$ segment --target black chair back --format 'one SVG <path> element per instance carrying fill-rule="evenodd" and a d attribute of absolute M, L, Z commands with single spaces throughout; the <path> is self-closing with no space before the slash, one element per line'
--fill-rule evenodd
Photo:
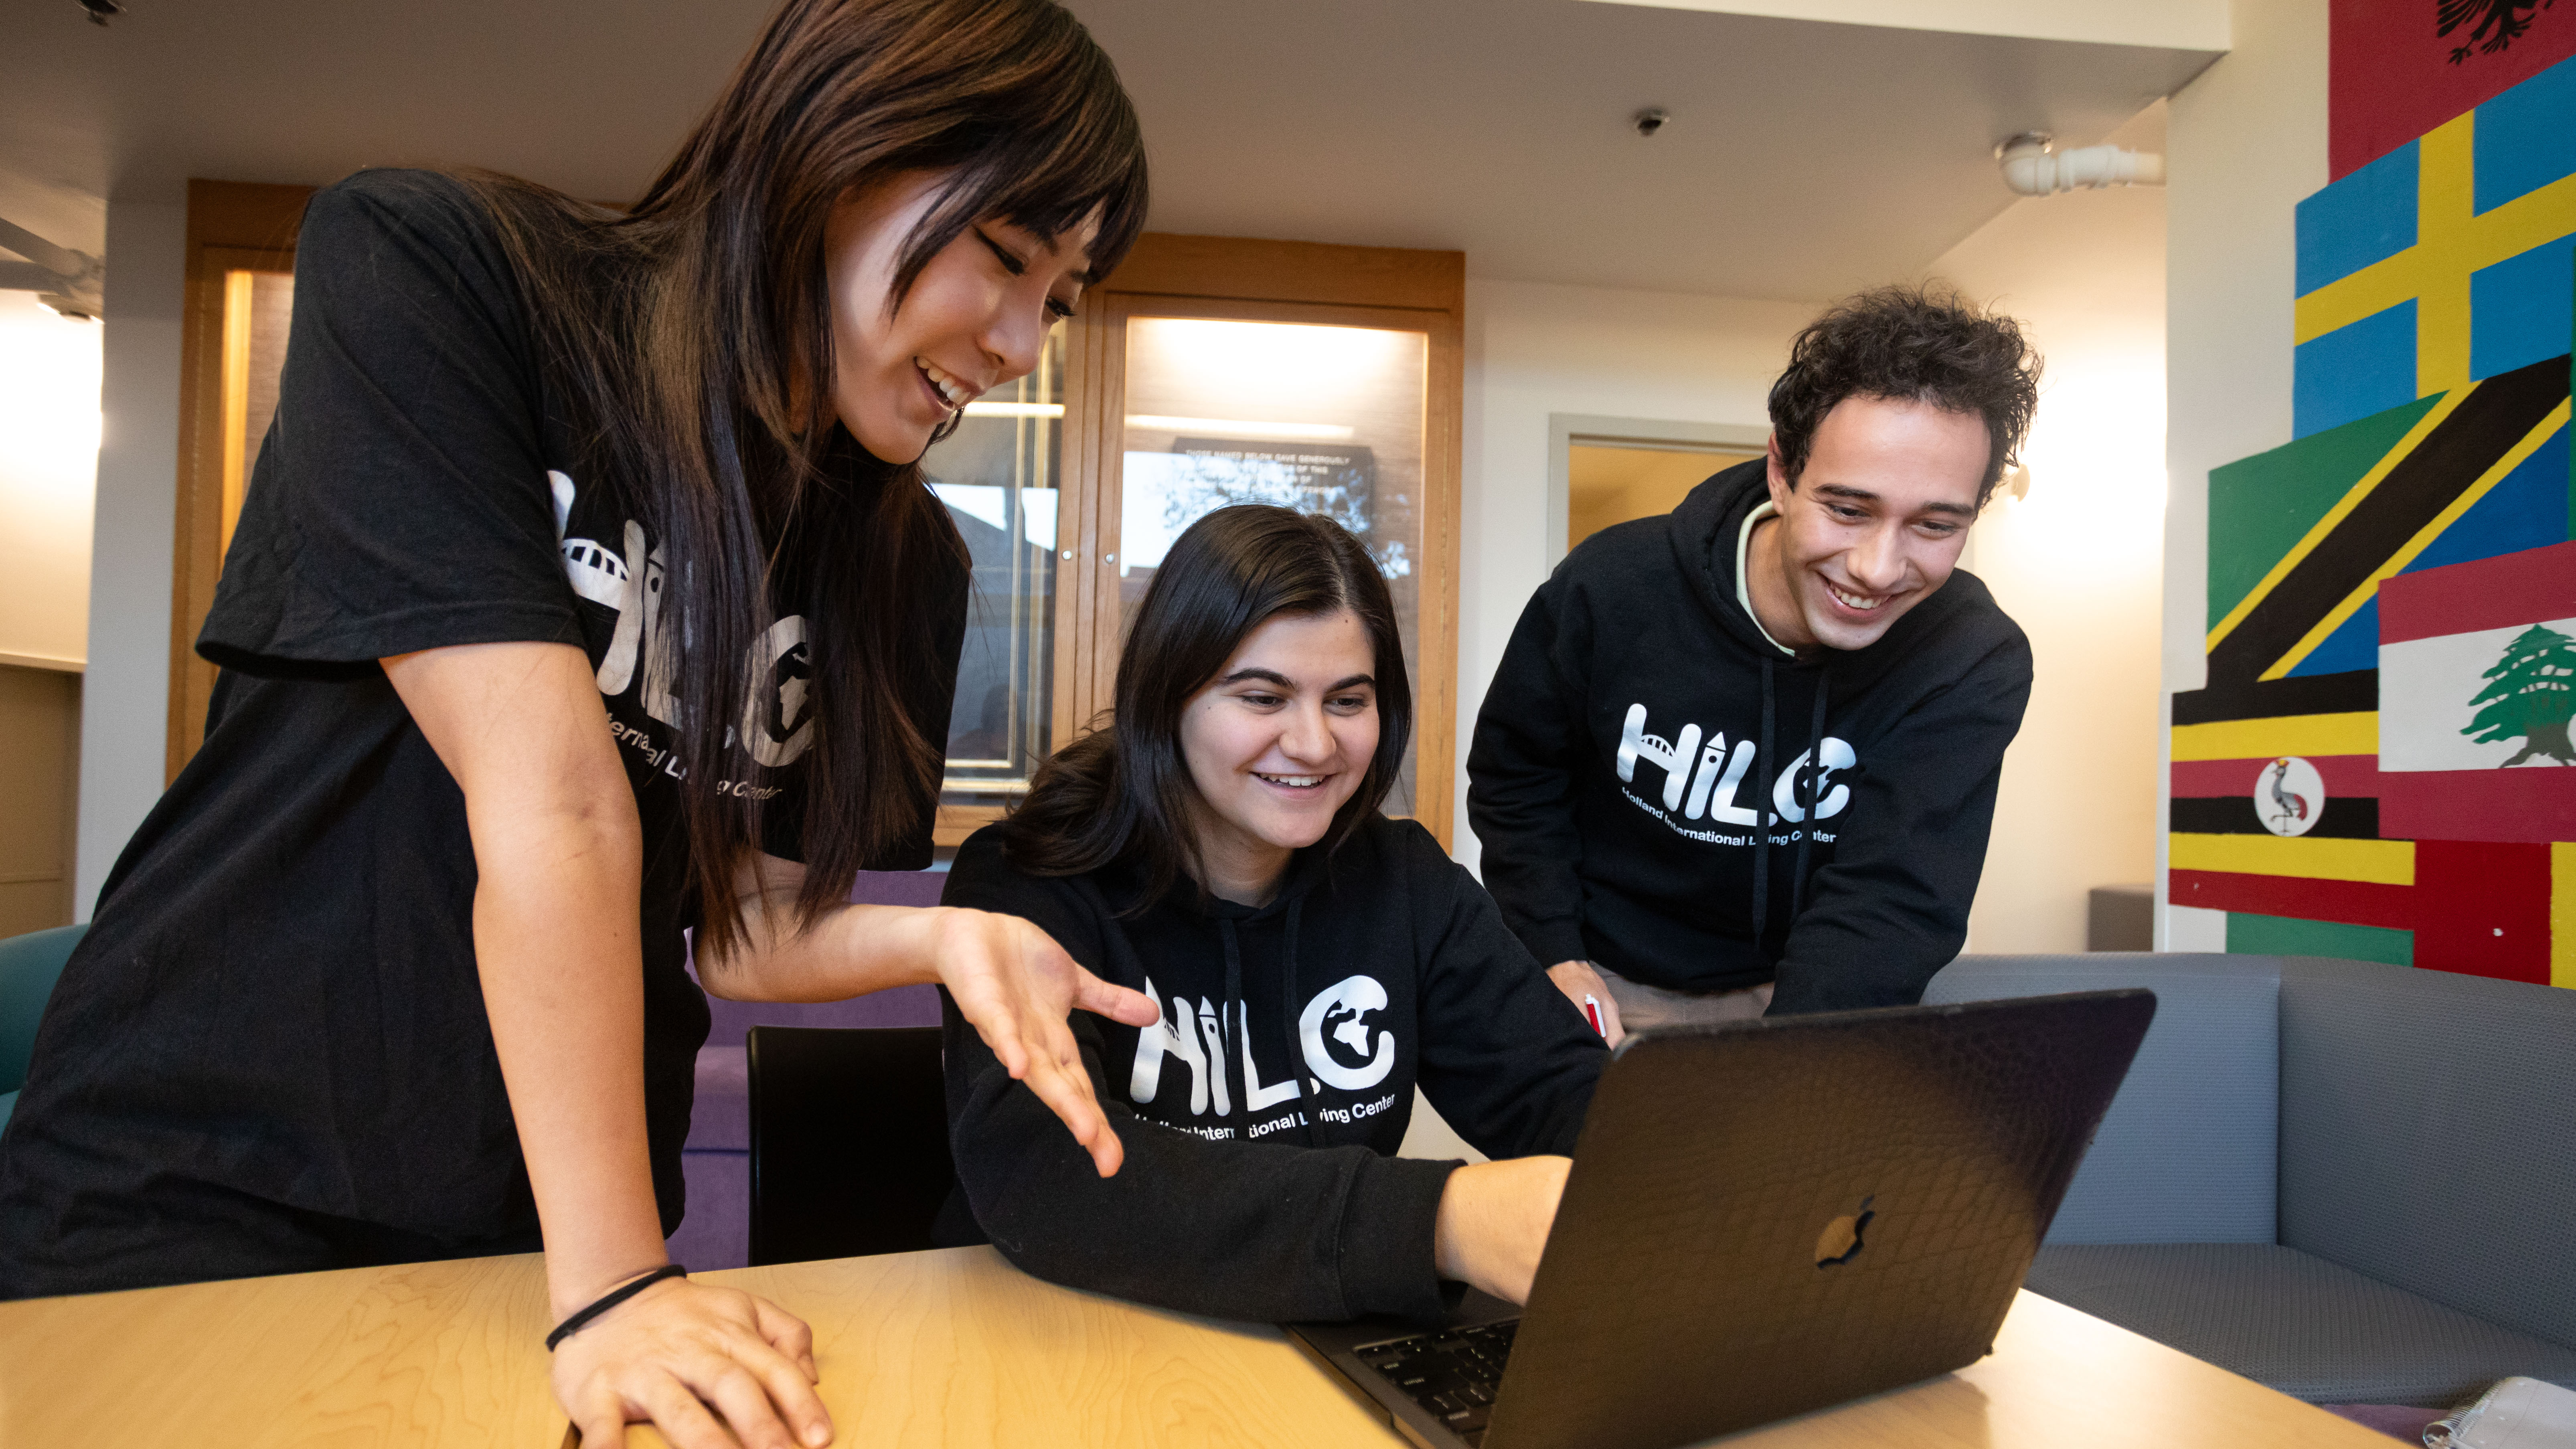
<path fill-rule="evenodd" d="M 939 1028 L 834 1029 L 761 1025 L 746 1034 L 750 1129 L 749 1263 L 758 1265 L 920 1250 L 931 1247 L 931 1224 L 956 1182 L 948 1142 Z"/>

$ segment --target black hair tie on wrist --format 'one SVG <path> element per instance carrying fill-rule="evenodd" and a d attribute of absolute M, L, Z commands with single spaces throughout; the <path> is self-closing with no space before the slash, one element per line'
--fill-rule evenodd
<path fill-rule="evenodd" d="M 609 1292 L 568 1317 L 547 1335 L 545 1346 L 549 1352 L 554 1351 L 563 1340 L 658 1282 L 675 1277 L 685 1277 L 688 1271 L 684 1265 L 672 1261 Z"/>

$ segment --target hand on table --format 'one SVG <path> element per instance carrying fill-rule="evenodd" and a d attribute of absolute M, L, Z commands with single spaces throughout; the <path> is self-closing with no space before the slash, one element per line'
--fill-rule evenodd
<path fill-rule="evenodd" d="M 1435 1265 L 1441 1277 L 1462 1282 L 1517 1305 L 1526 1302 L 1570 1169 L 1570 1157 L 1536 1156 L 1464 1166 L 1452 1172 L 1442 1195 L 1435 1226 Z"/>
<path fill-rule="evenodd" d="M 944 913 L 935 945 L 935 967 L 959 1010 L 1013 1078 L 1024 1081 L 1089 1151 L 1102 1178 L 1115 1174 L 1123 1159 L 1123 1149 L 1096 1100 L 1066 1016 L 1077 1007 L 1132 1026 L 1145 1027 L 1161 1019 L 1157 1007 L 1140 992 L 1104 982 L 1078 964 L 1040 928 L 1018 917 L 957 908 Z"/>
<path fill-rule="evenodd" d="M 807 1325 L 771 1303 L 739 1291 L 674 1278 L 654 1285 L 563 1339 L 554 1354 L 551 1377 L 555 1395 L 580 1433 L 583 1449 L 618 1449 L 628 1423 L 650 1421 L 675 1449 L 793 1449 L 827 1445 L 834 1434 L 829 1415 L 812 1387 L 817 1377 Z"/>
<path fill-rule="evenodd" d="M 1607 1046 L 1616 1048 L 1625 1037 L 1615 1000 L 1597 972 L 1587 960 L 1568 960 L 1547 968 L 1547 977 L 1582 1011 L 1588 996 L 1597 1002 Z"/>

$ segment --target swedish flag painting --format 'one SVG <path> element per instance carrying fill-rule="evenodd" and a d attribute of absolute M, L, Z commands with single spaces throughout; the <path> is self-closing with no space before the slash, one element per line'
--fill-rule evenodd
<path fill-rule="evenodd" d="M 2297 211 L 2294 433 L 2304 437 L 2568 351 L 2572 275 L 2576 275 L 2576 59 L 2563 61 L 2346 175 L 2300 204 Z"/>

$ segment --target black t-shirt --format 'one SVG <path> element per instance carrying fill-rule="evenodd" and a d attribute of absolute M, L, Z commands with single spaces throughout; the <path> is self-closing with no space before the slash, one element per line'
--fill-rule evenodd
<path fill-rule="evenodd" d="M 5 1158 L 6 1232 L 43 1231 L 72 1259 L 85 1231 L 108 1253 L 132 1202 L 169 1177 L 458 1244 L 534 1229 L 532 1200 L 478 984 L 471 928 L 476 872 L 461 794 L 375 662 L 410 650 L 498 641 L 566 642 L 587 650 L 641 814 L 645 1086 L 654 1180 L 666 1232 L 683 1210 L 680 1156 L 708 1009 L 683 964 L 695 915 L 665 652 L 674 620 L 658 608 L 668 559 L 587 470 L 565 399 L 547 385 L 511 267 L 481 206 L 455 181 L 427 173 L 374 170 L 316 194 L 299 238 L 295 313 L 275 425 L 262 451 L 199 652 L 222 665 L 203 748 L 147 818 L 110 876 L 95 924 L 54 999 Z M 781 596 L 761 708 L 747 711 L 734 786 L 766 790 L 765 849 L 799 859 L 807 621 Z M 943 657 L 955 661 L 966 601 L 963 571 L 923 585 L 945 591 Z M 871 866 L 914 869 L 928 862 L 932 799 L 923 795 L 916 837 Z M 953 679 L 907 702 L 930 738 L 944 738 Z M 856 464 L 849 506 L 871 506 L 894 470 Z"/>

